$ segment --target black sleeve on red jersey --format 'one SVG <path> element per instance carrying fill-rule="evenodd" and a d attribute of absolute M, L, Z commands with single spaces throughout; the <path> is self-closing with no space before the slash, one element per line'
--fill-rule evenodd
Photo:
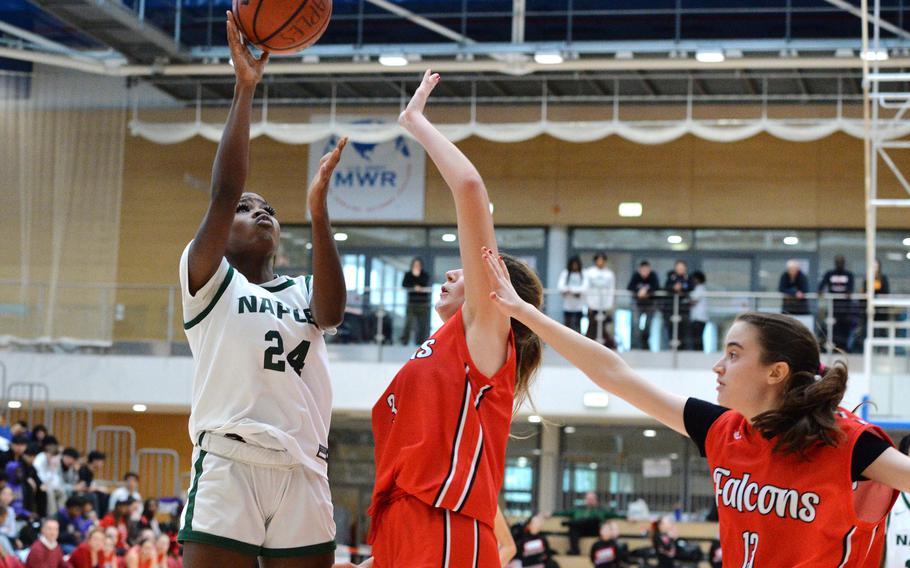
<path fill-rule="evenodd" d="M 686 402 L 684 410 L 684 424 L 688 435 L 698 448 L 701 456 L 706 458 L 706 452 L 705 447 L 707 434 L 710 428 L 721 415 L 728 411 L 727 408 L 694 398 L 689 398 Z"/>
<path fill-rule="evenodd" d="M 851 479 L 855 482 L 863 479 L 862 473 L 883 453 L 892 446 L 889 443 L 870 431 L 865 431 L 859 437 L 853 448 L 851 470 Z"/>

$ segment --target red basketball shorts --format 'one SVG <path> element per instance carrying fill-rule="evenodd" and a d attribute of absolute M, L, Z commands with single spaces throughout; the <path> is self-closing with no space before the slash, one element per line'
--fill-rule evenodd
<path fill-rule="evenodd" d="M 434 508 L 411 496 L 404 496 L 390 503 L 374 521 L 372 550 L 375 568 L 499 568 L 498 547 L 492 527 L 466 516 L 444 509 Z"/>

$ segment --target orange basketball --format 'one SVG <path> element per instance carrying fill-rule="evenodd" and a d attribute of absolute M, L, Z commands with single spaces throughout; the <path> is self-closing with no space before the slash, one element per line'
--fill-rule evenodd
<path fill-rule="evenodd" d="M 290 54 L 300 51 L 313 44 L 324 34 L 330 20 L 332 9 L 332 0 L 233 0 L 233 10 L 241 31 L 246 39 L 259 48 L 275 54 Z"/>

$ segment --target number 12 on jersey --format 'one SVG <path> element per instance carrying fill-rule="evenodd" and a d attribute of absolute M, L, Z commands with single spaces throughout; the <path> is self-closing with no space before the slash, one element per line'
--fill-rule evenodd
<path fill-rule="evenodd" d="M 742 534 L 744 542 L 744 561 L 741 568 L 753 568 L 753 565 L 758 545 L 759 539 L 758 533 L 746 531 Z"/>
<path fill-rule="evenodd" d="M 271 330 L 265 334 L 265 341 L 275 344 L 266 349 L 264 356 L 264 368 L 270 370 L 281 372 L 285 372 L 286 366 L 285 360 L 280 358 L 284 353 L 284 347 L 283 340 L 280 334 L 277 330 Z M 305 340 L 287 354 L 286 359 L 298 376 L 300 376 L 305 363 L 305 359 L 311 343 Z"/>

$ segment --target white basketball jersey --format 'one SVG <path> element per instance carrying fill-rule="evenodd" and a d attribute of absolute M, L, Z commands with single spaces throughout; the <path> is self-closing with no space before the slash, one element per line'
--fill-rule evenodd
<path fill-rule="evenodd" d="M 285 449 L 304 465 L 324 475 L 327 471 L 327 442 L 332 403 L 327 353 L 322 331 L 316 325 L 308 304 L 312 296 L 311 277 L 280 277 L 263 284 L 252 284 L 223 258 L 214 276 L 193 296 L 188 291 L 188 245 L 179 262 L 185 330 L 194 359 L 194 378 L 189 433 L 195 444 L 203 432 L 238 435 L 250 443 L 273 449 Z"/>
<path fill-rule="evenodd" d="M 910 495 L 902 492 L 888 516 L 885 556 L 885 568 L 910 568 Z"/>

